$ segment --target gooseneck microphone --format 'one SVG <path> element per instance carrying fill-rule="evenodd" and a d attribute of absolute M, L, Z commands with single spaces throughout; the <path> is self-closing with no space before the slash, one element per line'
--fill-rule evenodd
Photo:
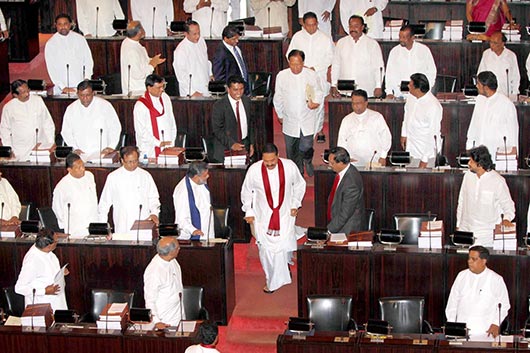
<path fill-rule="evenodd" d="M 504 214 L 501 214 L 501 222 L 500 226 L 501 230 L 502 244 L 502 253 L 505 253 L 505 228 L 503 223 L 504 219 Z"/>
<path fill-rule="evenodd" d="M 507 91 L 507 96 L 509 97 L 511 93 L 509 77 L 509 70 L 507 67 L 506 71 L 506 75 Z"/>
<path fill-rule="evenodd" d="M 32 290 L 32 305 L 36 304 L 35 303 L 35 300 L 36 290 L 34 287 Z M 34 331 L 34 327 L 33 316 L 34 316 L 32 313 L 31 318 L 31 327 L 32 331 Z"/>
<path fill-rule="evenodd" d="M 2 238 L 2 234 L 1 231 L 3 223 L 3 216 L 4 206 L 4 202 L 1 202 L 0 220 L 0 239 Z"/>
<path fill-rule="evenodd" d="M 183 295 L 182 292 L 179 292 L 180 310 L 180 320 L 179 324 L 181 331 L 181 336 L 185 335 L 184 334 L 183 325 L 183 303 L 182 299 Z"/>
<path fill-rule="evenodd" d="M 504 145 L 505 157 L 504 155 L 505 161 L 505 172 L 508 172 L 508 163 L 507 146 L 507 140 L 506 136 L 503 136 L 503 141 Z"/>
<path fill-rule="evenodd" d="M 215 8 L 212 5 L 211 9 L 210 24 L 209 28 L 210 32 L 210 39 L 212 39 L 212 34 L 213 18 Z"/>
<path fill-rule="evenodd" d="M 166 169 L 167 165 L 167 156 L 165 152 L 163 153 L 164 155 L 164 166 Z M 164 133 L 164 130 L 161 130 L 162 140 L 162 144 L 165 140 Z M 161 152 L 162 154 L 162 150 L 161 148 Z"/>
<path fill-rule="evenodd" d="M 99 17 L 98 19 L 99 15 L 99 7 L 96 7 L 96 20 L 95 29 L 96 29 L 95 33 L 95 37 L 98 38 L 98 23 Z"/>
<path fill-rule="evenodd" d="M 130 97 L 131 97 L 130 82 L 131 70 L 131 66 L 129 63 L 128 67 L 128 71 L 127 86 L 127 92 L 128 90 L 127 96 Z"/>
<path fill-rule="evenodd" d="M 140 226 L 141 216 L 142 206 L 143 208 L 142 204 L 139 204 L 139 213 L 138 220 L 137 235 L 137 239 L 136 244 L 139 244 L 139 238 Z"/>
<path fill-rule="evenodd" d="M 191 94 L 192 80 L 192 73 L 190 73 L 189 76 L 188 94 L 187 97 L 190 98 L 191 98 Z"/>
<path fill-rule="evenodd" d="M 210 206 L 209 214 L 208 225 L 206 237 L 206 243 L 208 247 L 209 245 L 210 237 L 211 221 L 212 217 L 213 219 L 213 208 Z"/>
<path fill-rule="evenodd" d="M 383 67 L 381 67 L 379 68 L 380 76 L 380 80 L 379 84 L 380 83 L 379 87 L 382 88 L 383 74 Z"/>
<path fill-rule="evenodd" d="M 439 169 L 438 153 L 437 136 L 435 135 L 434 134 L 435 151 L 435 168 L 437 168 Z"/>
<path fill-rule="evenodd" d="M 35 161 L 37 165 L 38 163 L 38 134 L 39 130 L 37 127 L 35 130 Z"/>
<path fill-rule="evenodd" d="M 271 27 L 271 17 L 270 13 L 271 11 L 270 7 L 267 7 L 268 16 L 267 20 L 268 18 L 268 39 L 270 39 Z"/>
<path fill-rule="evenodd" d="M 67 83 L 66 87 L 67 85 L 67 95 L 69 99 L 70 97 L 70 93 L 69 89 L 70 85 L 69 78 L 69 67 L 70 67 L 68 63 L 66 64 L 67 78 Z"/>
<path fill-rule="evenodd" d="M 102 142 L 103 128 L 100 128 L 99 133 L 100 131 L 99 138 L 99 164 L 101 167 L 102 163 Z"/>
<path fill-rule="evenodd" d="M 374 158 L 377 153 L 377 149 L 376 151 L 375 149 L 371 157 L 369 164 L 369 169 L 371 172 L 372 168 L 372 163 Z"/>
<path fill-rule="evenodd" d="M 499 325 L 498 343 L 499 348 L 501 345 L 501 323 L 502 325 L 501 318 L 501 312 L 502 304 L 500 303 L 498 303 L 498 307 Z"/>
<path fill-rule="evenodd" d="M 70 239 L 70 214 L 71 204 L 69 203 L 67 203 L 67 241 L 71 240 Z"/>
<path fill-rule="evenodd" d="M 154 30 L 155 24 L 155 19 L 156 7 L 153 7 L 152 20 L 152 38 L 155 38 Z"/>
<path fill-rule="evenodd" d="M 432 240 L 431 223 L 431 212 L 429 209 L 428 214 L 428 218 L 427 222 L 429 237 L 429 252 L 432 252 Z"/>
<path fill-rule="evenodd" d="M 108 320 L 110 305 L 109 307 L 110 301 L 110 294 L 107 290 L 106 294 L 106 298 L 107 300 L 106 307 L 107 311 L 106 312 L 105 329 L 105 332 L 108 333 Z"/>

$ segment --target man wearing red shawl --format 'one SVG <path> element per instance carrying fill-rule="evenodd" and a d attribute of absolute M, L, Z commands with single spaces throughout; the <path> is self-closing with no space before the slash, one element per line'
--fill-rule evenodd
<path fill-rule="evenodd" d="M 486 35 L 489 36 L 493 33 L 501 30 L 503 25 L 506 21 L 507 18 L 510 23 L 512 23 L 513 19 L 508 6 L 506 0 L 467 0 L 466 9 L 466 17 L 469 22 L 473 21 L 478 22 L 485 22 L 487 30 Z"/>
<path fill-rule="evenodd" d="M 241 191 L 242 209 L 245 213 L 245 221 L 250 224 L 253 236 L 255 237 L 259 252 L 260 261 L 266 276 L 266 285 L 262 290 L 266 293 L 271 293 L 284 285 L 291 283 L 289 264 L 292 264 L 292 255 L 296 249 L 295 220 L 306 190 L 306 184 L 295 163 L 290 160 L 278 157 L 278 149 L 274 144 L 269 143 L 264 146 L 262 160 L 253 164 L 248 170 Z"/>

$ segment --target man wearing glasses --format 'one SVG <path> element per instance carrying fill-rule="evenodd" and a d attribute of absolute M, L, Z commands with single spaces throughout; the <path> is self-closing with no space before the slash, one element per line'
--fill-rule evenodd
<path fill-rule="evenodd" d="M 148 172 L 141 168 L 138 168 L 139 154 L 137 147 L 131 146 L 125 146 L 120 151 L 120 160 L 123 166 L 108 175 L 106 182 L 101 195 L 98 210 L 100 222 L 107 222 L 109 208 L 113 206 L 114 233 L 119 234 L 128 234 L 132 236 L 136 235 L 136 230 L 130 230 L 136 220 L 150 220 L 157 225 L 160 223 L 158 217 L 160 209 L 159 193 L 152 177 Z"/>

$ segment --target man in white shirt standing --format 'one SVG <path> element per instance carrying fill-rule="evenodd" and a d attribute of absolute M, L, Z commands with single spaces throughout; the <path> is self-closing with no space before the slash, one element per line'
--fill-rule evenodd
<path fill-rule="evenodd" d="M 120 61 L 121 77 L 122 93 L 130 95 L 132 94 L 136 95 L 141 94 L 144 90 L 146 77 L 154 71 L 157 66 L 165 62 L 166 58 L 161 58 L 161 54 L 157 54 L 151 58 L 148 55 L 145 47 L 141 45 L 140 40 L 145 37 L 145 32 L 142 24 L 138 21 L 133 21 L 128 24 L 126 35 L 128 36 L 123 40 L 120 51 Z"/>
<path fill-rule="evenodd" d="M 437 69 L 430 49 L 425 45 L 414 40 L 414 29 L 408 25 L 401 28 L 399 34 L 399 44 L 390 51 L 387 63 L 385 81 L 386 98 L 402 97 L 401 86 L 402 81 L 409 81 L 411 75 L 415 73 L 422 73 L 428 78 L 430 87 L 434 87 L 436 79 Z"/>
<path fill-rule="evenodd" d="M 256 20 L 256 26 L 263 28 L 280 26 L 282 34 L 286 35 L 290 31 L 288 20 L 288 8 L 295 4 L 296 0 L 250 0 L 250 5 L 254 13 Z"/>
<path fill-rule="evenodd" d="M 245 214 L 245 221 L 251 225 L 259 252 L 260 261 L 266 277 L 266 284 L 262 291 L 266 293 L 271 293 L 292 281 L 288 264 L 293 264 L 292 259 L 293 252 L 297 250 L 295 230 L 295 222 L 306 188 L 306 183 L 300 174 L 298 168 L 292 161 L 278 157 L 278 149 L 273 143 L 266 144 L 262 153 L 262 160 L 251 165 L 248 170 L 242 187 L 241 194 L 242 209 Z"/>
<path fill-rule="evenodd" d="M 55 283 L 55 276 L 61 269 L 59 261 L 57 257 L 53 252 L 57 245 L 58 239 L 56 234 L 49 229 L 44 228 L 40 230 L 36 238 L 35 243 L 28 251 L 24 257 L 21 270 L 15 286 L 15 292 L 25 297 L 25 306 L 32 304 L 50 303 L 53 311 L 58 310 L 64 310 L 68 309 L 65 295 L 65 288 Z M 69 272 L 67 268 L 64 268 L 63 276 L 67 276 Z"/>
<path fill-rule="evenodd" d="M 142 156 L 147 155 L 149 158 L 158 157 L 163 149 L 174 146 L 174 142 L 177 135 L 177 129 L 171 101 L 169 97 L 164 91 L 166 84 L 164 78 L 155 74 L 148 75 L 145 82 L 146 90 L 143 96 L 139 98 L 134 107 L 133 111 L 136 142 Z"/>
<path fill-rule="evenodd" d="M 484 146 L 480 146 L 470 150 L 468 153 L 470 157 L 469 166 L 469 170 L 464 175 L 459 194 L 457 210 L 457 222 L 456 226 L 458 230 L 473 232 L 475 239 L 475 244 L 489 247 L 493 247 L 493 235 L 496 224 L 502 224 L 505 226 L 513 226 L 511 222 L 515 217 L 515 207 L 507 185 L 505 179 L 493 169 L 494 166 L 488 149 Z"/>
<path fill-rule="evenodd" d="M 1 8 L 0 10 L 0 37 L 7 38 L 9 37 L 9 34 L 6 22 L 3 14 Z"/>
<path fill-rule="evenodd" d="M 385 166 L 387 154 L 390 149 L 392 136 L 384 118 L 380 113 L 368 108 L 368 102 L 367 93 L 362 90 L 354 90 L 352 93 L 352 104 L 353 112 L 343 118 L 339 129 L 337 146 L 344 147 L 348 152 L 354 165 L 359 166 L 365 166 L 373 161 L 378 162 L 381 166 Z"/>
<path fill-rule="evenodd" d="M 448 322 L 464 322 L 467 326 L 471 340 L 491 341 L 497 337 L 500 333 L 499 321 L 503 321 L 507 316 L 511 306 L 506 285 L 502 277 L 487 267 L 487 262 L 489 258 L 489 250 L 481 246 L 474 246 L 469 249 L 468 261 L 468 269 L 461 271 L 457 276 L 452 286 L 445 311 Z"/>
<path fill-rule="evenodd" d="M 74 93 L 76 89 L 76 84 L 85 79 L 91 79 L 94 65 L 91 52 L 86 39 L 81 35 L 72 31 L 72 21 L 70 16 L 66 14 L 59 14 L 55 19 L 55 26 L 57 31 L 47 42 L 45 46 L 45 59 L 46 65 L 50 78 L 54 84 L 54 94 L 67 93 Z"/>
<path fill-rule="evenodd" d="M 0 218 L 2 225 L 15 225 L 20 223 L 19 217 L 21 210 L 21 204 L 18 196 L 16 192 L 8 181 L 8 180 L 2 177 L 2 173 L 0 171 L 0 201 L 2 205 L 0 211 L 2 214 Z"/>
<path fill-rule="evenodd" d="M 116 32 L 113 28 L 113 23 L 114 19 L 126 19 L 120 5 L 119 0 L 75 0 L 78 26 L 85 36 L 89 37 L 108 37 L 113 36 Z"/>
<path fill-rule="evenodd" d="M 108 176 L 99 201 L 98 210 L 99 218 L 100 222 L 107 222 L 109 209 L 113 205 L 113 217 L 115 233 L 122 234 L 129 234 L 131 237 L 136 235 L 136 230 L 130 230 L 136 220 L 151 220 L 155 225 L 159 224 L 158 216 L 160 209 L 159 193 L 156 185 L 151 175 L 142 168 L 138 168 L 139 160 L 139 153 L 137 148 L 133 146 L 127 146 L 120 149 L 120 154 L 122 167 L 112 172 Z"/>
<path fill-rule="evenodd" d="M 205 162 L 194 162 L 189 165 L 186 175 L 177 185 L 174 190 L 173 197 L 175 212 L 175 223 L 178 224 L 180 231 L 179 239 L 203 240 L 207 238 L 215 238 L 213 215 L 211 211 L 211 198 L 209 189 L 207 185 L 207 181 L 209 177 L 208 166 Z"/>
<path fill-rule="evenodd" d="M 103 155 L 112 152 L 118 143 L 122 127 L 114 107 L 109 102 L 102 98 L 95 96 L 92 85 L 89 80 L 83 80 L 77 87 L 77 95 L 79 99 L 70 104 L 67 108 L 64 115 L 61 134 L 64 140 L 67 145 L 73 147 L 75 153 L 81 155 L 87 160 L 90 158 L 99 158 L 100 153 Z"/>
<path fill-rule="evenodd" d="M 169 25 L 174 19 L 174 9 L 172 0 L 130 0 L 131 13 L 133 20 L 141 22 L 145 27 L 146 31 L 146 35 L 148 38 L 157 37 L 167 37 L 168 33 L 167 32 Z"/>
<path fill-rule="evenodd" d="M 384 65 L 382 53 L 380 46 L 377 41 L 365 35 L 366 31 L 363 17 L 352 15 L 349 20 L 349 35 L 340 39 L 337 43 L 332 64 L 331 81 L 331 93 L 336 97 L 340 97 L 337 87 L 337 80 L 355 80 L 356 88 L 365 90 L 368 94 L 377 97 L 382 97 L 382 83 L 384 72 Z"/>
<path fill-rule="evenodd" d="M 502 32 L 494 32 L 491 36 L 489 42 L 490 48 L 484 51 L 477 72 L 479 74 L 485 71 L 490 71 L 494 73 L 497 78 L 498 84 L 498 91 L 507 96 L 514 101 L 519 93 L 520 75 L 517 57 L 513 51 L 505 47 L 506 37 Z"/>
<path fill-rule="evenodd" d="M 155 328 L 160 330 L 170 326 L 177 327 L 185 317 L 181 317 L 181 312 L 185 316 L 184 310 L 181 307 L 182 304 L 180 298 L 183 292 L 182 275 L 180 266 L 176 260 L 180 249 L 179 241 L 173 237 L 163 237 L 157 244 L 157 255 L 155 255 L 145 270 L 143 278 L 144 280 L 144 290 L 145 308 L 150 309 L 155 324 Z"/>
<path fill-rule="evenodd" d="M 0 125 L 0 135 L 3 146 L 11 146 L 16 160 L 21 161 L 28 160 L 30 152 L 34 147 L 37 142 L 46 145 L 50 145 L 54 143 L 55 135 L 55 126 L 51 116 L 43 100 L 40 96 L 31 94 L 26 81 L 22 80 L 16 80 L 11 83 L 11 92 L 14 98 L 5 105 L 2 111 L 2 115 Z"/>
<path fill-rule="evenodd" d="M 52 208 L 57 218 L 59 227 L 73 238 L 81 238 L 89 234 L 88 229 L 89 224 L 98 221 L 98 202 L 96 192 L 96 186 L 94 176 L 90 171 L 86 171 L 83 160 L 76 153 L 70 153 L 66 159 L 66 166 L 68 173 L 57 184 L 53 192 Z"/>
<path fill-rule="evenodd" d="M 384 29 L 383 18 L 382 13 L 388 4 L 388 0 L 340 0 L 340 12 L 341 22 L 344 30 L 347 34 L 349 32 L 349 28 L 347 20 L 353 15 L 362 16 L 367 26 L 368 36 L 377 39 L 382 38 Z"/>
<path fill-rule="evenodd" d="M 499 148 L 504 152 L 505 146 L 509 152 L 513 146 L 519 153 L 519 127 L 516 108 L 511 100 L 503 94 L 497 91 L 498 83 L 495 74 L 489 71 L 482 71 L 477 77 L 477 87 L 479 94 L 477 97 L 467 135 L 466 149 L 470 149 L 476 146 L 483 145 L 487 147 L 491 155 L 495 158 L 496 153 Z"/>
<path fill-rule="evenodd" d="M 409 88 L 410 95 L 407 98 L 405 106 L 404 120 L 402 125 L 400 142 L 403 149 L 409 152 L 411 157 L 419 161 L 419 168 L 434 167 L 436 155 L 441 149 L 441 123 L 443 112 L 443 108 L 439 102 L 430 91 L 429 81 L 425 75 L 420 73 L 415 73 L 410 77 Z"/>
<path fill-rule="evenodd" d="M 324 33 L 319 28 L 319 24 L 316 13 L 308 12 L 303 15 L 303 28 L 292 37 L 287 53 L 290 53 L 292 49 L 297 49 L 303 51 L 305 55 L 304 65 L 308 68 L 316 72 L 323 92 L 324 96 L 328 95 L 330 87 L 327 77 L 328 70 L 332 63 L 333 57 L 334 45 L 330 37 Z M 325 138 L 321 131 L 323 127 L 324 119 L 324 104 L 321 104 L 318 109 L 318 122 L 316 130 L 319 134 L 317 138 L 317 142 L 325 142 Z"/>
<path fill-rule="evenodd" d="M 302 26 L 303 24 L 303 17 L 306 13 L 311 12 L 315 13 L 317 16 L 318 25 L 318 29 L 328 36 L 330 38 L 332 38 L 331 27 L 332 13 L 335 6 L 336 0 L 298 0 L 298 9 L 299 21 Z"/>
<path fill-rule="evenodd" d="M 173 66 L 179 85 L 179 92 L 180 96 L 189 96 L 194 97 L 209 96 L 208 85 L 209 81 L 213 78 L 212 65 L 208 59 L 207 46 L 205 41 L 201 34 L 201 28 L 197 22 L 193 21 L 188 21 L 185 25 L 186 30 L 185 37 L 178 45 L 174 52 L 174 57 Z"/>
<path fill-rule="evenodd" d="M 313 145 L 314 134 L 317 132 L 318 118 L 317 114 L 319 106 L 323 104 L 324 97 L 317 74 L 312 70 L 304 67 L 305 52 L 295 49 L 288 53 L 289 68 L 278 73 L 276 80 L 274 97 L 273 101 L 275 109 L 281 124 L 285 140 L 287 155 L 298 167 L 302 176 L 304 172 L 304 166 L 309 177 L 313 176 L 314 172 L 312 161 L 314 152 Z"/>
<path fill-rule="evenodd" d="M 227 23 L 227 13 L 229 6 L 229 0 L 184 0 L 183 6 L 184 12 L 192 14 L 192 20 L 198 23 L 202 29 L 203 36 L 208 38 L 215 37 L 221 37 L 223 30 Z"/>

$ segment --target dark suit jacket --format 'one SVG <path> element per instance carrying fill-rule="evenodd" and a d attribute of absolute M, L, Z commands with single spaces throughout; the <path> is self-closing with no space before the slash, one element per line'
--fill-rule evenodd
<path fill-rule="evenodd" d="M 366 215 L 364 203 L 364 189 L 361 175 L 354 165 L 350 165 L 348 169 L 336 190 L 331 208 L 331 220 L 327 227 L 330 232 L 335 233 L 344 233 L 348 234 L 355 232 L 366 230 Z"/>
<path fill-rule="evenodd" d="M 216 50 L 213 60 L 213 74 L 216 81 L 223 81 L 228 82 L 228 80 L 231 76 L 236 75 L 243 76 L 240 70 L 236 59 L 232 53 L 225 46 L 222 41 L 221 41 Z M 245 81 L 245 94 L 249 95 L 248 75 L 247 71 L 247 77 L 242 77 Z M 248 65 L 247 65 L 244 57 L 242 56 L 243 61 L 244 61 L 248 72 Z"/>
<path fill-rule="evenodd" d="M 213 107 L 212 121 L 213 141 L 213 158 L 209 158 L 211 162 L 223 162 L 224 158 L 224 151 L 229 150 L 234 143 L 238 142 L 238 132 L 237 119 L 231 105 L 227 94 L 221 99 L 216 102 Z M 242 96 L 242 107 L 240 103 L 240 110 L 244 108 L 246 113 L 248 130 L 247 137 L 243 142 L 248 151 L 250 144 L 254 144 L 255 139 L 254 132 L 254 122 L 251 115 L 251 104 L 250 99 L 246 96 Z"/>

